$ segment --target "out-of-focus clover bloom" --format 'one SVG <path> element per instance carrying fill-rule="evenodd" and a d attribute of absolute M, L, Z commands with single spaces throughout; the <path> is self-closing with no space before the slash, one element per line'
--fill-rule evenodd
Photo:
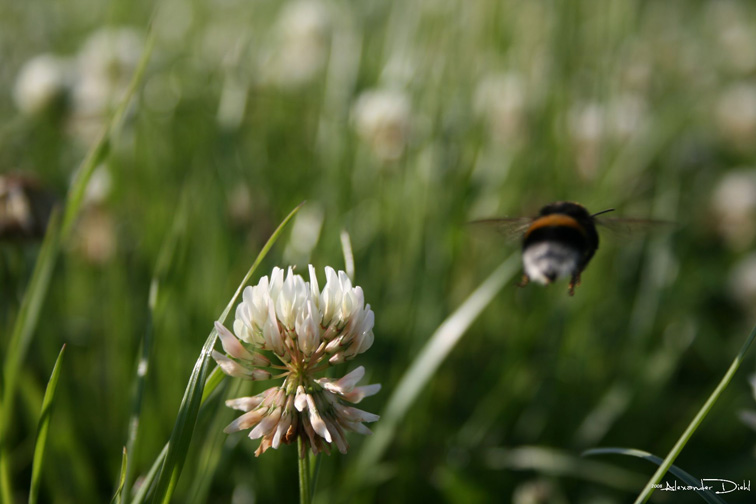
<path fill-rule="evenodd" d="M 238 305 L 233 326 L 235 335 L 218 322 L 216 326 L 225 354 L 214 351 L 212 356 L 227 375 L 252 380 L 284 377 L 283 383 L 255 395 L 226 401 L 228 406 L 245 412 L 225 429 L 226 434 L 250 428 L 249 438 L 262 440 L 256 452 L 258 456 L 269 448 L 292 443 L 298 438 L 303 439 L 301 457 L 305 457 L 307 447 L 314 453 L 329 452 L 333 443 L 342 454 L 347 451 L 346 430 L 368 435 L 372 432 L 362 423 L 376 421 L 379 417 L 344 403 L 356 403 L 380 390 L 380 384 L 356 386 L 366 373 L 363 366 L 358 367 L 340 379 L 316 377 L 330 366 L 350 360 L 369 349 L 373 342 L 374 315 L 369 305 L 365 305 L 362 288 L 353 286 L 344 272 L 326 268 L 326 286 L 320 291 L 314 268 L 309 266 L 310 281 L 306 282 L 290 268 L 285 278 L 283 269 L 275 268 L 270 277 L 264 276 L 256 286 L 244 288 L 243 302 Z M 262 351 L 279 361 L 275 365 Z"/>
<path fill-rule="evenodd" d="M 756 236 L 756 171 L 752 167 L 731 172 L 724 175 L 714 188 L 711 201 L 712 213 L 714 217 L 717 230 L 731 248 L 735 250 L 744 250 L 750 246 Z"/>
<path fill-rule="evenodd" d="M 41 54 L 29 60 L 21 69 L 17 77 L 13 94 L 16 105 L 21 112 L 27 115 L 35 115 L 50 111 L 63 103 L 70 90 L 72 69 L 71 63 L 66 60 L 50 54 Z"/>
<path fill-rule="evenodd" d="M 276 39 L 267 55 L 263 56 L 261 72 L 263 76 L 263 80 L 287 89 L 299 89 L 310 83 L 321 73 L 328 59 L 330 49 L 331 27 L 331 17 L 326 5 L 316 0 L 300 0 L 285 4 L 276 23 L 277 28 Z"/>
<path fill-rule="evenodd" d="M 77 76 L 73 91 L 73 113 L 71 128 L 75 135 L 88 142 L 97 136 L 111 108 L 123 98 L 143 51 L 143 38 L 139 32 L 130 28 L 103 28 L 93 33 L 85 43 L 77 57 Z"/>
<path fill-rule="evenodd" d="M 753 149 L 753 139 L 756 134 L 756 85 L 748 83 L 735 83 L 724 89 L 717 100 L 715 111 L 715 121 L 720 133 L 724 139 L 735 147 L 747 151 Z"/>
<path fill-rule="evenodd" d="M 355 103 L 353 110 L 353 117 L 357 133 L 370 147 L 376 157 L 384 161 L 395 161 L 401 157 L 409 138 L 410 128 L 411 105 L 408 98 L 403 92 L 390 89 L 378 89 L 364 92 Z"/>
<path fill-rule="evenodd" d="M 487 76 L 479 82 L 476 88 L 474 98 L 474 109 L 477 115 L 486 121 L 493 139 L 508 146 L 518 143 L 524 139 L 525 129 L 526 95 L 523 80 L 517 73 L 506 73 Z"/>

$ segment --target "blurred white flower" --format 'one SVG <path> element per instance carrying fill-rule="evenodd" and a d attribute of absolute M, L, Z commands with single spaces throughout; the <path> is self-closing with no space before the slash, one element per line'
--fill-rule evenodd
<path fill-rule="evenodd" d="M 717 230 L 729 246 L 736 250 L 743 250 L 751 244 L 756 236 L 756 169 L 744 169 L 731 172 L 722 177 L 714 189 L 711 202 L 712 210 Z"/>
<path fill-rule="evenodd" d="M 594 102 L 589 102 L 573 106 L 568 113 L 568 128 L 575 152 L 578 173 L 583 177 L 589 179 L 595 176 L 600 160 L 601 146 L 604 138 L 605 118 L 605 110 L 601 104 Z"/>
<path fill-rule="evenodd" d="M 720 62 L 725 64 L 727 69 L 742 74 L 747 74 L 756 69 L 756 35 L 750 25 L 749 14 L 741 3 L 730 1 L 708 2 L 706 17 L 715 31 L 715 40 L 719 50 L 714 57 Z"/>
<path fill-rule="evenodd" d="M 647 119 L 648 106 L 646 100 L 642 95 L 635 93 L 621 93 L 612 99 L 609 104 L 608 111 L 608 132 L 612 137 L 613 140 L 621 142 L 627 141 L 644 129 Z"/>
<path fill-rule="evenodd" d="M 50 110 L 63 102 L 70 91 L 72 65 L 69 61 L 51 54 L 41 54 L 27 61 L 21 69 L 16 79 L 13 95 L 16 106 L 23 113 L 29 115 L 36 115 Z"/>
<path fill-rule="evenodd" d="M 494 139 L 509 145 L 517 142 L 523 139 L 524 116 L 526 103 L 524 86 L 520 76 L 512 73 L 487 76 L 478 83 L 474 96 L 474 109 L 477 115 L 487 122 L 491 134 Z"/>
<path fill-rule="evenodd" d="M 106 264 L 112 260 L 117 250 L 117 241 L 115 221 L 111 213 L 101 206 L 92 206 L 83 212 L 76 225 L 76 230 L 72 245 L 75 250 L 89 263 L 95 265 L 101 265 Z"/>
<path fill-rule="evenodd" d="M 730 271 L 728 284 L 730 293 L 735 300 L 745 309 L 752 313 L 756 313 L 756 253 L 751 253 L 737 263 Z"/>
<path fill-rule="evenodd" d="M 143 48 L 143 37 L 135 30 L 128 28 L 103 28 L 91 35 L 81 49 L 77 58 L 77 76 L 73 93 L 73 109 L 72 128 L 74 132 L 85 140 L 90 139 L 99 132 L 106 114 L 115 106 L 125 93 L 141 56 Z"/>
<path fill-rule="evenodd" d="M 753 140 L 756 135 L 756 85 L 748 83 L 738 83 L 732 85 L 724 90 L 717 100 L 715 114 L 717 127 L 724 138 L 736 147 L 747 149 L 753 148 Z"/>
<path fill-rule="evenodd" d="M 256 455 L 262 454 L 269 448 L 277 449 L 281 444 L 290 444 L 300 437 L 304 442 L 301 457 L 305 457 L 308 447 L 313 453 L 328 452 L 333 444 L 344 454 L 348 449 L 345 430 L 369 435 L 370 431 L 363 423 L 376 421 L 379 417 L 343 403 L 356 403 L 380 390 L 380 384 L 356 386 L 365 374 L 364 366 L 358 367 L 340 379 L 320 378 L 315 377 L 330 366 L 350 360 L 369 349 L 373 342 L 374 315 L 369 305 L 365 305 L 362 288 L 353 286 L 345 273 L 326 268 L 326 286 L 320 291 L 314 268 L 309 266 L 310 281 L 306 282 L 290 268 L 285 278 L 282 268 L 274 268 L 270 278 L 264 276 L 256 286 L 244 288 L 243 302 L 238 305 L 233 326 L 235 335 L 218 322 L 216 326 L 225 354 L 214 351 L 213 357 L 224 372 L 231 376 L 254 380 L 284 377 L 283 384 L 268 389 L 257 395 L 226 401 L 227 406 L 246 412 L 224 430 L 228 433 L 250 429 L 249 438 L 262 440 Z M 281 362 L 273 365 L 261 351 L 267 352 Z"/>
<path fill-rule="evenodd" d="M 264 59 L 262 70 L 264 80 L 285 88 L 298 88 L 310 82 L 323 70 L 329 54 L 331 30 L 329 11 L 323 3 L 315 0 L 299 0 L 285 5 L 280 14 L 276 26 L 276 40 L 272 49 Z"/>
<path fill-rule="evenodd" d="M 401 157 L 408 142 L 410 133 L 411 105 L 408 97 L 401 91 L 389 89 L 368 90 L 361 94 L 354 105 L 352 114 L 357 133 L 364 142 L 368 144 L 375 156 L 384 161 L 395 161 Z"/>

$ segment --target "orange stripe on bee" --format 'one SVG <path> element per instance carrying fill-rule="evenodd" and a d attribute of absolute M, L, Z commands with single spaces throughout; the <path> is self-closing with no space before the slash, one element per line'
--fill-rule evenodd
<path fill-rule="evenodd" d="M 547 227 L 570 227 L 578 230 L 581 234 L 586 235 L 584 228 L 579 224 L 577 220 L 570 216 L 564 214 L 560 214 L 550 214 L 536 219 L 530 226 L 525 234 L 525 238 L 536 229 Z"/>

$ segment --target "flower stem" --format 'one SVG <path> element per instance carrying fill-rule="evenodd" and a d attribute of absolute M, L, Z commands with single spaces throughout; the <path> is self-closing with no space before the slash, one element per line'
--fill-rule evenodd
<path fill-rule="evenodd" d="M 311 504 L 310 481 L 310 470 L 309 455 L 304 444 L 302 437 L 300 436 L 297 441 L 298 449 L 299 486 L 300 488 L 300 504 Z"/>

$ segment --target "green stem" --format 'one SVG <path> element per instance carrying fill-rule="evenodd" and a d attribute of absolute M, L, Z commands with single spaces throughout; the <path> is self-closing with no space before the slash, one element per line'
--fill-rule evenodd
<path fill-rule="evenodd" d="M 300 504 L 311 504 L 310 481 L 310 471 L 309 454 L 306 450 L 303 439 L 299 437 L 297 442 L 298 450 L 299 485 L 300 489 Z"/>
<path fill-rule="evenodd" d="M 716 401 L 727 386 L 738 369 L 748 349 L 756 336 L 756 327 L 754 327 L 727 372 L 711 395 L 684 432 L 647 484 L 642 492 L 635 501 L 635 504 L 640 504 L 645 502 L 649 499 L 655 488 L 672 465 L 675 460 L 686 444 L 713 406 Z"/>

